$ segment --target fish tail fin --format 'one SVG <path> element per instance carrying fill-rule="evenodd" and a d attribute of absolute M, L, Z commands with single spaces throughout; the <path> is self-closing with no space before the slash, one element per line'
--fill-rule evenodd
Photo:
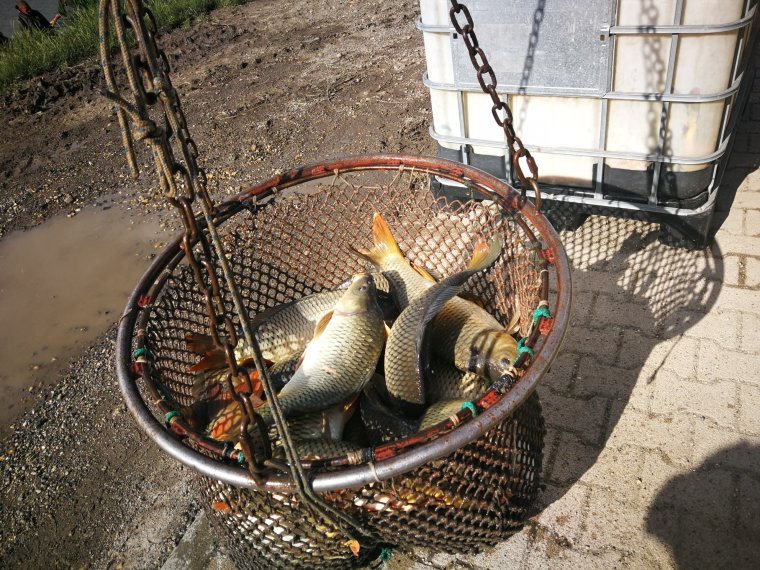
<path fill-rule="evenodd" d="M 194 378 L 191 393 L 195 401 L 215 399 L 219 397 L 223 393 L 229 393 L 226 382 L 227 376 L 227 369 L 225 365 L 217 369 L 199 374 Z M 248 383 L 237 378 L 233 378 L 233 386 L 236 393 L 249 395 L 253 398 L 259 398 L 263 392 L 263 388 L 260 377 L 259 372 L 248 363 L 241 363 L 240 366 L 247 375 L 251 382 L 252 392 L 248 391 Z M 265 360 L 265 365 L 270 366 L 272 361 Z M 231 399 L 231 395 L 227 394 L 227 398 Z"/>
<path fill-rule="evenodd" d="M 380 266 L 387 257 L 392 256 L 404 257 L 392 233 L 388 224 L 381 214 L 376 212 L 373 217 L 373 222 L 372 231 L 374 243 L 373 247 L 369 249 L 363 248 L 350 248 L 356 253 L 369 261 L 376 266 Z"/>
<path fill-rule="evenodd" d="M 500 235 L 496 235 L 489 245 L 484 238 L 479 238 L 475 245 L 472 257 L 467 269 L 469 271 L 479 271 L 488 267 L 496 261 L 500 254 L 503 246 L 503 237 Z"/>
<path fill-rule="evenodd" d="M 199 355 L 204 355 L 209 352 L 213 352 L 216 347 L 214 346 L 212 336 L 201 333 L 188 332 L 185 336 L 186 345 L 188 350 Z"/>
<path fill-rule="evenodd" d="M 188 369 L 192 373 L 201 373 L 214 370 L 220 368 L 224 368 L 227 362 L 224 353 L 220 351 L 215 351 L 211 352 L 207 352 L 200 361 Z"/>
<path fill-rule="evenodd" d="M 236 436 L 242 420 L 242 413 L 239 406 L 236 402 L 232 402 L 213 417 L 206 430 L 211 437 L 219 441 L 233 441 Z"/>

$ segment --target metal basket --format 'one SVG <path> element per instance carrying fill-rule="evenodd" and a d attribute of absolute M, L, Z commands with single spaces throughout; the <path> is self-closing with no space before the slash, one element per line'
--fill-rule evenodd
<path fill-rule="evenodd" d="M 472 278 L 465 289 L 483 301 L 486 309 L 505 325 L 517 311 L 526 349 L 515 364 L 514 374 L 497 383 L 471 407 L 418 434 L 356 453 L 304 464 L 312 472 L 312 489 L 372 530 L 377 543 L 410 547 L 421 544 L 453 552 L 469 552 L 500 541 L 519 527 L 536 495 L 541 467 L 544 427 L 540 405 L 533 391 L 556 354 L 568 323 L 570 298 L 569 265 L 558 237 L 545 218 L 504 182 L 466 166 L 440 159 L 398 156 L 371 156 L 332 161 L 284 173 L 248 190 L 218 208 L 216 217 L 226 254 L 250 315 L 311 293 L 334 288 L 367 265 L 347 248 L 370 245 L 372 213 L 379 212 L 387 219 L 406 257 L 442 277 L 465 267 L 475 239 L 500 233 L 504 238 L 503 256 L 488 270 Z M 167 452 L 208 478 L 202 485 L 208 508 L 234 545 L 233 556 L 241 567 L 348 567 L 364 563 L 371 549 L 354 556 L 335 537 L 336 529 L 320 523 L 311 524 L 288 477 L 276 469 L 254 477 L 239 461 L 243 454 L 189 426 L 175 410 L 193 404 L 191 367 L 198 359 L 185 345 L 186 332 L 203 332 L 209 327 L 205 301 L 197 289 L 178 239 L 161 253 L 133 291 L 119 328 L 117 355 L 119 381 L 128 406 L 144 430 Z M 474 199 L 451 203 L 435 198 L 430 188 L 439 180 L 463 184 Z M 542 301 L 548 301 L 552 317 L 536 315 Z M 225 314 L 235 314 L 228 295 Z"/>

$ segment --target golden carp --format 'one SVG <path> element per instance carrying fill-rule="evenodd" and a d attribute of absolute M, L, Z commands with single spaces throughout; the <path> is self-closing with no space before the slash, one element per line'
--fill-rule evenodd
<path fill-rule="evenodd" d="M 485 269 L 495 262 L 501 253 L 503 242 L 501 236 L 496 236 L 489 245 L 482 239 L 476 243 L 470 263 L 465 270 L 450 276 L 438 283 L 434 284 L 410 302 L 394 323 L 387 342 L 384 361 L 385 385 L 392 402 L 406 413 L 418 415 L 425 406 L 425 385 L 429 367 L 428 362 L 429 347 L 428 338 L 432 333 L 428 326 L 438 313 L 448 307 L 451 299 L 456 295 L 467 280 L 477 272 Z"/>
<path fill-rule="evenodd" d="M 363 273 L 356 275 L 333 309 L 317 324 L 313 339 L 305 349 L 301 364 L 279 394 L 278 399 L 284 414 L 291 417 L 295 414 L 321 410 L 344 401 L 362 390 L 373 374 L 383 348 L 386 334 L 382 311 L 377 303 L 374 279 L 370 274 Z M 265 422 L 271 423 L 271 411 L 266 404 L 258 410 Z"/>
<path fill-rule="evenodd" d="M 454 298 L 435 318 L 430 326 L 429 341 L 435 355 L 441 360 L 452 364 L 458 369 L 475 373 L 493 382 L 497 380 L 510 369 L 518 353 L 516 340 L 501 325 L 498 321 L 487 312 L 474 304 L 459 298 Z"/>

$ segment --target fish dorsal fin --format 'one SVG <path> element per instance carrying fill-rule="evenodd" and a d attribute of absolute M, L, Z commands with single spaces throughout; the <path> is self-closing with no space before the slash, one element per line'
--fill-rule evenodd
<path fill-rule="evenodd" d="M 306 356 L 309 352 L 310 346 L 313 351 L 314 342 L 319 339 L 324 332 L 332 318 L 334 313 L 333 311 L 329 311 L 317 322 L 312 340 L 310 342 L 299 358 L 294 369 L 296 371 L 301 368 Z"/>
<path fill-rule="evenodd" d="M 333 315 L 333 311 L 329 311 L 317 322 L 313 336 L 313 340 L 315 340 L 321 336 L 331 320 Z"/>
<path fill-rule="evenodd" d="M 512 317 L 505 330 L 510 334 L 514 334 L 520 331 L 520 317 L 521 311 L 519 299 L 517 296 L 515 296 L 513 306 L 513 313 Z"/>
<path fill-rule="evenodd" d="M 412 263 L 412 268 L 425 279 L 434 283 L 438 282 L 437 281 L 434 276 L 429 273 L 425 267 L 421 265 L 416 263 Z"/>
<path fill-rule="evenodd" d="M 468 266 L 467 270 L 478 271 L 487 268 L 496 261 L 500 254 L 503 246 L 503 237 L 498 233 L 489 245 L 484 238 L 479 238 L 475 244 L 471 260 Z"/>
<path fill-rule="evenodd" d="M 279 312 L 295 304 L 298 301 L 291 301 L 286 303 L 271 307 L 257 313 L 250 321 L 251 329 L 255 331 Z"/>

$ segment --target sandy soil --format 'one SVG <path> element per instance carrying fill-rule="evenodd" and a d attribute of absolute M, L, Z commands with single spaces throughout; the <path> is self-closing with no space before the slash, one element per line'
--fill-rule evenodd
<path fill-rule="evenodd" d="M 191 132 L 199 146 L 215 197 L 221 199 L 281 169 L 338 155 L 378 152 L 434 153 L 434 145 L 426 133 L 430 118 L 428 97 L 421 80 L 424 64 L 421 35 L 414 28 L 417 3 L 411 0 L 391 3 L 327 0 L 322 2 L 257 0 L 244 6 L 221 10 L 159 39 L 173 65 L 173 80 L 180 93 Z M 27 397 L 26 412 L 14 421 L 0 447 L 0 521 L 0 567 L 148 568 L 160 566 L 199 509 L 190 489 L 191 473 L 163 455 L 138 429 L 123 404 L 114 378 L 114 326 L 95 343 L 76 357 L 52 386 L 35 388 Z M 129 178 L 115 119 L 100 92 L 100 69 L 94 60 L 29 82 L 16 91 L 2 96 L 3 136 L 0 145 L 0 237 L 14 230 L 32 228 L 59 213 L 72 213 L 106 195 L 116 194 L 145 212 L 164 209 L 149 167 L 138 182 Z M 147 167 L 149 157 L 143 152 L 139 161 Z M 173 213 L 165 215 L 168 224 L 174 223 Z"/>

